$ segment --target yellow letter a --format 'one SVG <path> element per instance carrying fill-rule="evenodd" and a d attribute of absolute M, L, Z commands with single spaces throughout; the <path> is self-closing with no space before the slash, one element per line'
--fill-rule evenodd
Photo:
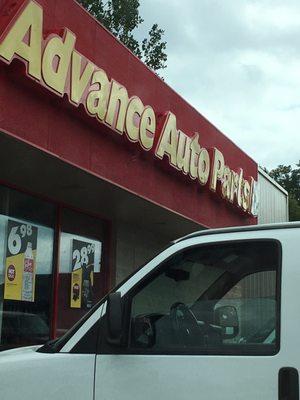
<path fill-rule="evenodd" d="M 33 1 L 30 1 L 7 32 L 0 46 L 0 56 L 10 63 L 15 55 L 16 55 L 28 62 L 28 74 L 37 79 L 41 79 L 41 46 L 42 36 L 43 14 L 43 10 L 38 4 Z"/>

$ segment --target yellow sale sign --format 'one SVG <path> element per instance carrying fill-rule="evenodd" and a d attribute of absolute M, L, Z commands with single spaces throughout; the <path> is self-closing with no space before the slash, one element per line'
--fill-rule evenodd
<path fill-rule="evenodd" d="M 72 244 L 72 267 L 71 290 L 70 308 L 80 308 L 87 309 L 91 308 L 93 300 L 93 281 L 94 265 L 95 261 L 94 259 L 95 247 L 93 243 L 73 239 Z"/>
<path fill-rule="evenodd" d="M 72 272 L 71 287 L 71 308 L 81 308 L 82 285 L 82 269 L 80 268 L 75 271 Z"/>
<path fill-rule="evenodd" d="M 8 220 L 7 231 L 7 243 L 6 250 L 5 273 L 4 299 L 34 302 L 35 292 L 36 259 L 37 240 L 38 228 L 26 223 L 12 220 Z"/>

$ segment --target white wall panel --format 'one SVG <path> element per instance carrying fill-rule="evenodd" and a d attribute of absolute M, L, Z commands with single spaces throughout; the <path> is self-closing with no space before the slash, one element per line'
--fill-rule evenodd
<path fill-rule="evenodd" d="M 258 224 L 262 224 L 280 222 L 284 222 L 288 221 L 288 193 L 280 186 L 259 167 L 258 181 L 259 185 L 259 201 L 260 203 L 258 217 Z"/>

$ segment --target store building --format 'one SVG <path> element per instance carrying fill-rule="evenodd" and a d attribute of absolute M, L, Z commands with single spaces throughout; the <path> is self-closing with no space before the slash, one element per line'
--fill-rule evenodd
<path fill-rule="evenodd" d="M 61 334 L 83 315 L 109 289 L 171 240 L 194 230 L 210 227 L 256 224 L 258 165 L 161 80 L 73 0 L 36 0 L 18 1 L 0 0 L 0 273 L 0 341 L 2 348 L 46 340 Z"/>

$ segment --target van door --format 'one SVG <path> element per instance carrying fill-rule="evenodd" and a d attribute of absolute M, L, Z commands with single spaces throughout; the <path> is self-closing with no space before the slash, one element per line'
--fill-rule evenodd
<path fill-rule="evenodd" d="M 125 320 L 127 338 L 123 347 L 111 346 L 103 340 L 96 361 L 95 400 L 143 399 L 186 400 L 204 399 L 217 400 L 273 400 L 278 398 L 278 373 L 283 364 L 279 350 L 280 295 L 280 243 L 274 240 L 246 240 L 213 244 L 195 245 L 177 252 L 166 260 L 128 292 L 124 298 L 128 311 Z"/>

